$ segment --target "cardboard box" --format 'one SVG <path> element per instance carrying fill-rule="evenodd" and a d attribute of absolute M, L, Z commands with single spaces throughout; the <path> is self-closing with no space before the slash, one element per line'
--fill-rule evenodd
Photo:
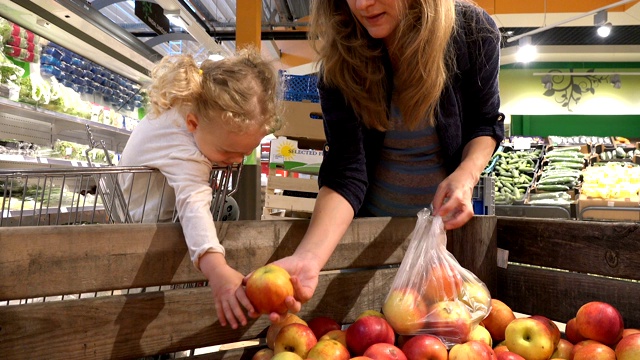
<path fill-rule="evenodd" d="M 284 104 L 283 125 L 281 129 L 275 132 L 275 136 L 284 136 L 292 138 L 303 138 L 321 140 L 325 139 L 321 108 L 319 103 L 305 102 L 283 101 Z"/>
<path fill-rule="evenodd" d="M 314 149 L 300 149 L 298 146 L 298 141 L 284 137 L 279 137 L 271 141 L 270 150 L 269 169 L 279 169 L 313 175 L 318 175 L 320 165 L 323 159 L 323 151 Z"/>
<path fill-rule="evenodd" d="M 606 220 L 631 221 L 640 221 L 640 211 L 639 198 L 637 195 L 630 198 L 622 199 L 602 199 L 589 197 L 581 193 L 578 203 L 578 219 Z M 584 210 L 589 207 L 607 207 L 612 209 L 600 209 Z M 616 207 L 634 208 L 636 210 L 615 210 Z"/>

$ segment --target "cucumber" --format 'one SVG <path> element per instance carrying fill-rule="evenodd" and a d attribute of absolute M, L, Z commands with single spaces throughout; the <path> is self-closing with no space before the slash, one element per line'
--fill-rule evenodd
<path fill-rule="evenodd" d="M 543 185 L 538 185 L 537 184 L 536 189 L 543 191 L 566 191 L 570 189 L 568 186 L 555 184 L 556 185 L 548 184 L 549 185 L 541 184 Z"/>

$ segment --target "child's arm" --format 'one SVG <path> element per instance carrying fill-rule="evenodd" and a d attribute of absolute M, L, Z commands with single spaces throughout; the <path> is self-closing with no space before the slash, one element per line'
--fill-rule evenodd
<path fill-rule="evenodd" d="M 206 252 L 200 259 L 199 263 L 201 271 L 207 278 L 215 300 L 215 305 L 218 318 L 222 326 L 226 326 L 228 322 L 233 329 L 238 328 L 238 322 L 243 326 L 247 324 L 247 320 L 244 314 L 243 307 L 248 311 L 249 316 L 254 317 L 260 316 L 255 311 L 242 288 L 243 275 L 229 266 L 226 262 L 223 254 L 216 252 Z"/>

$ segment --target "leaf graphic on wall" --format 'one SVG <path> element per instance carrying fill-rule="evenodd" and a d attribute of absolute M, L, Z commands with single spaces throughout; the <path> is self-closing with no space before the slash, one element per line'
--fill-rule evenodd
<path fill-rule="evenodd" d="M 555 92 L 556 91 L 552 89 L 548 89 L 550 90 L 545 91 L 544 96 L 545 96 L 549 97 L 554 96 Z"/>
<path fill-rule="evenodd" d="M 578 94 L 581 94 L 582 92 L 581 88 L 579 84 L 573 84 L 572 89 L 574 90 L 572 91 Z"/>

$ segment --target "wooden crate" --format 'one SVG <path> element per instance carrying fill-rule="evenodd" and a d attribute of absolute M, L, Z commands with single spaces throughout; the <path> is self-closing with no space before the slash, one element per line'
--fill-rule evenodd
<path fill-rule="evenodd" d="M 100 359 L 133 358 L 255 339 L 270 325 L 265 316 L 236 331 L 220 325 L 216 317 L 211 291 L 208 286 L 124 295 L 96 297 L 77 300 L 51 301 L 22 305 L 0 306 L 0 353 L 3 359 Z M 204 277 L 191 265 L 179 224 L 131 224 L 127 225 L 100 225 L 0 228 L 0 301 L 48 296 L 202 281 Z M 351 323 L 363 310 L 380 308 L 406 249 L 415 223 L 413 218 L 373 218 L 355 220 L 325 267 L 313 298 L 303 306 L 300 316 L 307 319 L 320 315 L 330 316 L 343 323 Z M 222 222 L 219 234 L 227 250 L 226 260 L 242 273 L 247 273 L 262 265 L 292 253 L 306 230 L 308 220 Z M 495 289 L 495 217 L 478 217 L 464 227 L 450 233 L 449 248 L 468 267 Z M 207 355 L 206 359 L 250 359 L 256 347 L 217 352 Z"/>
<path fill-rule="evenodd" d="M 487 285 L 493 295 L 508 304 L 514 311 L 526 314 L 540 314 L 561 322 L 567 322 L 584 302 L 596 300 L 609 302 L 621 311 L 627 327 L 640 327 L 640 309 L 636 304 L 640 291 L 640 224 L 590 222 L 540 219 L 498 218 L 491 216 L 477 216 L 462 228 L 448 232 L 448 247 L 461 264 L 477 274 Z M 223 344 L 222 351 L 196 357 L 200 359 L 250 359 L 257 346 L 228 350 L 231 343 L 260 339 L 269 323 L 263 316 L 237 331 L 219 326 L 209 288 L 204 287 L 5 306 L 0 306 L 0 353 L 3 359 L 96 359 L 135 358 Z M 0 228 L 0 303 L 7 300 L 203 281 L 203 276 L 192 267 L 179 224 L 134 224 Z M 363 310 L 380 308 L 406 249 L 416 220 L 411 218 L 372 218 L 355 220 L 325 267 L 313 298 L 303 306 L 300 316 L 306 319 L 325 314 L 347 325 Z M 220 237 L 227 250 L 227 261 L 243 273 L 292 253 L 309 225 L 307 220 L 245 221 L 220 223 Z"/>
<path fill-rule="evenodd" d="M 275 176 L 275 169 L 271 169 L 267 182 L 265 193 L 265 205 L 263 211 L 263 220 L 285 217 L 309 217 L 312 212 L 315 205 L 315 198 L 287 195 L 281 193 L 285 190 L 314 194 L 317 194 L 319 190 L 318 185 L 318 181 L 316 178 L 308 179 L 289 176 Z"/>

